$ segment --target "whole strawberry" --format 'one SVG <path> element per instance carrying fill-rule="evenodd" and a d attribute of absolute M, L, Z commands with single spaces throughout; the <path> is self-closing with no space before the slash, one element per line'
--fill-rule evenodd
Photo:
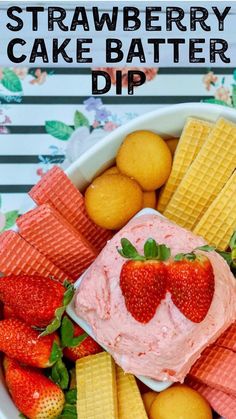
<path fill-rule="evenodd" d="M 204 320 L 209 310 L 213 298 L 215 286 L 214 273 L 210 260 L 204 255 L 200 254 L 191 253 L 189 254 L 180 254 L 176 256 L 174 261 L 168 264 L 168 289 L 171 294 L 172 301 L 184 315 L 186 317 L 193 322 L 198 323 Z"/>
<path fill-rule="evenodd" d="M 162 262 L 169 258 L 170 250 L 164 245 L 159 245 L 152 239 L 148 239 L 144 245 L 144 256 L 140 255 L 132 244 L 127 239 L 123 238 L 121 241 L 122 248 L 117 250 L 122 256 L 131 260 L 127 261 L 122 267 L 120 275 L 120 287 L 125 300 L 126 307 L 128 311 L 138 322 L 147 323 L 153 318 L 162 299 L 164 299 L 166 294 L 167 280 L 167 270 L 166 265 Z"/>
<path fill-rule="evenodd" d="M 16 406 L 28 419 L 49 419 L 58 417 L 62 412 L 65 400 L 64 393 L 56 384 L 46 377 L 40 372 L 31 368 L 22 366 L 15 361 L 5 356 L 4 362 L 5 378 L 7 387 Z"/>
<path fill-rule="evenodd" d="M 79 359 L 86 356 L 91 355 L 97 354 L 103 350 L 100 345 L 89 336 L 84 331 L 81 327 L 72 322 L 69 318 L 65 316 L 62 321 L 61 334 L 61 338 L 62 346 L 64 347 L 63 352 L 64 356 L 74 362 Z"/>
<path fill-rule="evenodd" d="M 0 300 L 14 312 L 14 317 L 19 318 L 31 326 L 36 326 L 42 328 L 48 327 L 44 334 L 54 332 L 60 325 L 61 317 L 67 305 L 70 301 L 73 295 L 73 287 L 69 284 L 65 286 L 59 282 L 50 278 L 38 276 L 19 275 L 19 276 L 10 275 L 10 276 L 0 278 Z"/>
<path fill-rule="evenodd" d="M 40 368 L 46 368 L 54 364 L 61 356 L 61 350 L 59 346 L 59 341 L 58 336 L 54 333 L 47 336 L 40 337 L 40 335 L 38 331 L 32 329 L 31 327 L 17 319 L 0 320 L 0 351 L 4 352 L 8 356 L 27 365 Z"/>

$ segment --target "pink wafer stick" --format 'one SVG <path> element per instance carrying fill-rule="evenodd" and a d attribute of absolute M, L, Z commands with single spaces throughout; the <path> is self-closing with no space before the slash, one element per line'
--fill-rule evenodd
<path fill-rule="evenodd" d="M 235 322 L 221 335 L 215 343 L 215 344 L 219 346 L 224 347 L 233 351 L 236 352 L 236 322 Z"/>
<path fill-rule="evenodd" d="M 236 398 L 226 393 L 216 389 L 208 386 L 197 381 L 187 377 L 185 383 L 195 390 L 199 392 L 202 396 L 206 398 L 206 399 L 214 410 L 220 415 L 227 419 L 235 419 L 236 415 Z"/>
<path fill-rule="evenodd" d="M 104 247 L 107 242 L 112 236 L 111 232 L 103 229 L 95 225 L 89 218 L 86 212 L 83 196 L 70 180 L 66 174 L 60 168 L 55 166 L 43 176 L 43 177 L 31 190 L 29 194 L 34 201 L 39 205 L 48 203 L 55 209 L 76 229 L 99 251 Z"/>
<path fill-rule="evenodd" d="M 57 266 L 65 271 L 75 281 L 93 261 L 97 257 L 97 252 L 83 236 L 74 228 L 55 210 L 50 205 L 46 204 L 38 207 L 21 216 L 17 221 L 17 224 L 19 228 L 20 235 L 44 255 Z"/>
<path fill-rule="evenodd" d="M 61 281 L 70 280 L 69 276 L 50 261 L 42 254 L 28 243 L 16 232 L 10 230 L 0 234 L 0 272 L 6 275 L 12 274 L 17 275 L 24 274 L 33 275 L 52 276 Z"/>
<path fill-rule="evenodd" d="M 231 395 L 236 396 L 236 354 L 232 351 L 215 345 L 205 349 L 201 356 L 191 369 L 189 374 L 191 378 L 197 379 L 197 380 L 214 388 L 218 389 Z"/>

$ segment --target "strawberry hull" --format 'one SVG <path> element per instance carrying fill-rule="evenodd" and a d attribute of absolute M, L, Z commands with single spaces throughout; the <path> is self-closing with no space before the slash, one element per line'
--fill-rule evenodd
<path fill-rule="evenodd" d="M 188 253 L 197 247 L 205 244 L 203 239 L 167 220 L 157 215 L 143 215 L 132 220 L 109 242 L 85 275 L 78 289 L 75 301 L 75 307 L 77 315 L 86 321 L 91 327 L 95 337 L 99 343 L 107 347 L 114 357 L 116 361 L 126 372 L 130 372 L 136 375 L 143 375 L 159 380 L 182 381 L 205 347 L 216 340 L 230 324 L 236 320 L 236 287 L 235 280 L 228 266 L 221 256 L 213 251 L 207 254 L 213 268 L 215 281 L 215 289 L 213 299 L 208 312 L 203 321 L 195 323 L 185 317 L 172 301 L 171 295 L 168 291 L 157 309 L 153 318 L 148 323 L 143 324 L 135 320 L 127 310 L 120 286 L 120 273 L 125 260 L 118 254 L 117 249 L 120 245 L 121 238 L 126 238 L 132 242 L 139 252 L 143 251 L 144 242 L 151 237 L 158 243 L 170 247 L 173 256 L 179 253 Z M 207 253 L 198 251 L 201 255 Z"/>

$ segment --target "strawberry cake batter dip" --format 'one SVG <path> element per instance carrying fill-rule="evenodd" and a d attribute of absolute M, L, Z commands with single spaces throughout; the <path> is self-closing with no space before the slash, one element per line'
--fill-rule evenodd
<path fill-rule="evenodd" d="M 128 238 L 139 252 L 143 252 L 144 242 L 150 237 L 160 244 L 166 244 L 171 250 L 172 257 L 181 252 L 188 253 L 197 247 L 205 244 L 203 239 L 180 227 L 166 219 L 157 215 L 142 215 L 132 220 L 110 240 L 106 246 L 86 273 L 78 289 L 75 302 L 76 313 L 91 326 L 95 337 L 99 343 L 107 347 L 116 361 L 125 371 L 138 375 L 142 375 L 163 381 L 169 380 L 182 382 L 193 364 L 199 357 L 204 348 L 214 341 L 232 323 L 236 320 L 236 282 L 227 264 L 221 256 L 213 251 L 207 253 L 199 251 L 209 258 L 213 268 L 215 279 L 215 291 L 210 308 L 204 320 L 198 324 L 187 319 L 172 302 L 169 291 L 158 307 L 154 316 L 148 323 L 142 324 L 135 320 L 126 308 L 125 301 L 119 285 L 121 269 L 126 260 L 117 252 L 121 238 Z"/>

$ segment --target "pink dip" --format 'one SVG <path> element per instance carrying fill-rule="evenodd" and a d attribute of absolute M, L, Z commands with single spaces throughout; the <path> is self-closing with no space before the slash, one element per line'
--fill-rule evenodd
<path fill-rule="evenodd" d="M 172 255 L 182 252 L 190 252 L 196 247 L 205 244 L 203 239 L 167 220 L 157 215 L 143 215 L 132 220 L 120 231 L 113 238 L 106 246 L 86 273 L 76 295 L 76 313 L 90 325 L 97 340 L 109 349 L 115 360 L 125 371 L 138 375 L 143 375 L 159 380 L 183 381 L 194 362 L 198 359 L 204 348 L 214 341 L 230 324 L 236 320 L 236 282 L 227 264 L 220 255 L 215 252 L 206 253 L 213 266 L 215 277 L 215 292 L 211 306 L 205 319 L 200 323 L 193 323 L 184 316 L 172 302 L 169 292 L 159 306 L 155 315 L 149 323 L 143 324 L 136 321 L 127 310 L 119 284 L 119 277 L 122 265 L 126 261 L 117 253 L 116 246 L 120 247 L 120 241 L 122 237 L 128 238 L 137 248 L 139 252 L 143 253 L 143 245 L 147 238 L 153 237 L 159 244 L 163 243 L 171 248 Z"/>

